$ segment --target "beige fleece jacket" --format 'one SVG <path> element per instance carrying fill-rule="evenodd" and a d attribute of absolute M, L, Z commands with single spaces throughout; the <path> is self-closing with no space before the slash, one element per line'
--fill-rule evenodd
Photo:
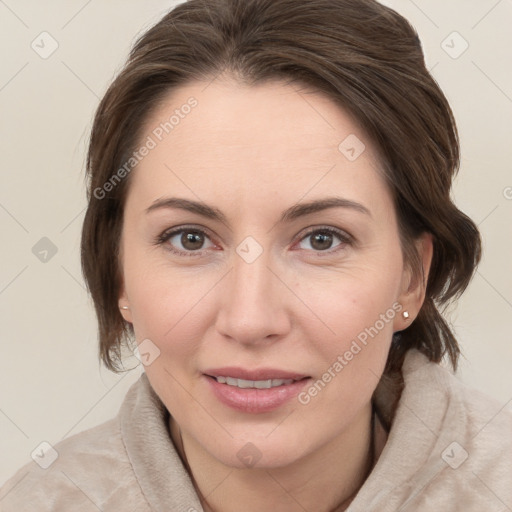
<path fill-rule="evenodd" d="M 407 353 L 403 368 L 405 386 L 398 403 L 386 444 L 375 466 L 349 508 L 349 512 L 512 512 L 512 401 L 504 405 L 480 392 L 462 384 L 453 373 L 430 361 L 415 349 Z M 17 471 L 0 490 L 0 512 L 150 512 L 199 512 L 203 510 L 190 478 L 177 453 L 169 433 L 169 413 L 149 384 L 145 373 L 140 378 L 128 391 L 117 416 L 109 421 L 60 441 L 53 447 L 58 454 L 57 459 L 45 470 L 32 460 Z"/>

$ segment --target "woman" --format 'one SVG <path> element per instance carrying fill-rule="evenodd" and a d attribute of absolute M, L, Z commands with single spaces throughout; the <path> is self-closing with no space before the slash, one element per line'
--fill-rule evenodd
<path fill-rule="evenodd" d="M 441 362 L 445 355 L 455 371 L 459 354 L 457 341 L 438 309 L 464 292 L 480 259 L 480 237 L 475 224 L 452 203 L 449 190 L 460 160 L 456 125 L 446 98 L 426 69 L 419 39 L 410 25 L 394 11 L 372 0 L 190 0 L 175 8 L 135 43 L 129 61 L 98 105 L 88 153 L 89 201 L 82 234 L 82 265 L 98 316 L 101 358 L 112 371 L 121 371 L 123 343 L 135 342 L 146 373 L 130 389 L 115 419 L 59 442 L 53 449 L 59 455 L 45 470 L 33 463 L 21 469 L 1 490 L 1 510 L 206 511 L 291 511 L 504 510 L 512 506 L 511 415 L 490 398 L 463 386 Z"/>

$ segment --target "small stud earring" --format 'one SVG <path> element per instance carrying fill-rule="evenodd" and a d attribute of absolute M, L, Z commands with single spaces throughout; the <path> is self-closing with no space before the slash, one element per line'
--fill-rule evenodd
<path fill-rule="evenodd" d="M 408 311 L 404 311 L 402 314 L 403 318 L 406 320 L 408 320 L 410 316 Z"/>
<path fill-rule="evenodd" d="M 127 306 L 120 306 L 120 309 L 127 310 L 130 308 Z"/>

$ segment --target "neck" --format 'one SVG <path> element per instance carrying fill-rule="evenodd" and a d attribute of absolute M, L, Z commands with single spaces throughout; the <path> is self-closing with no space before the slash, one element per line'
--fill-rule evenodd
<path fill-rule="evenodd" d="M 181 431 L 175 421 L 170 417 L 171 436 L 183 462 L 187 468 L 201 501 L 205 512 L 235 512 L 243 508 L 244 512 L 267 510 L 282 512 L 313 510 L 320 512 L 341 512 L 346 510 L 371 471 L 385 444 L 387 435 L 369 403 L 350 426 L 338 436 L 314 452 L 284 467 L 240 469 L 227 466 L 211 456 L 191 437 Z M 372 417 L 375 423 L 372 430 Z"/>

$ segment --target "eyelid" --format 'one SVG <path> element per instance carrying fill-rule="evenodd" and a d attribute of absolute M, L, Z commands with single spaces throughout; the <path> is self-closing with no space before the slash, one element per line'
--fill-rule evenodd
<path fill-rule="evenodd" d="M 302 233 L 300 240 L 313 233 L 325 231 L 325 232 L 329 232 L 335 234 L 341 238 L 347 240 L 353 240 L 353 237 L 349 233 L 344 230 L 337 228 L 333 226 L 323 225 L 316 225 L 314 226 L 308 227 L 304 233 Z"/>

